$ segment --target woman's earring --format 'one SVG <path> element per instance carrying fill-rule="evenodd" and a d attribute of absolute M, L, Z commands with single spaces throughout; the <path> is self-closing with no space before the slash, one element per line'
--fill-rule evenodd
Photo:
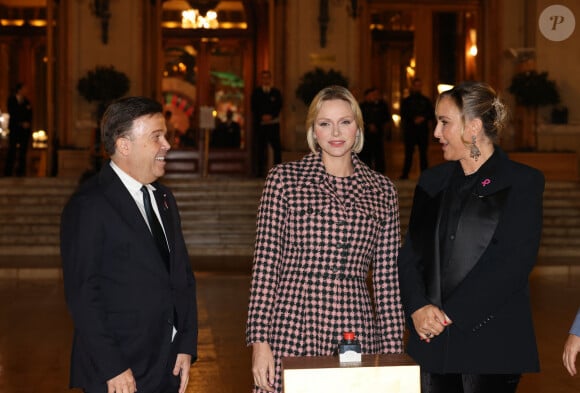
<path fill-rule="evenodd" d="M 481 153 L 479 149 L 476 145 L 476 137 L 474 136 L 472 136 L 472 142 L 470 148 L 470 157 L 477 161 Z"/>

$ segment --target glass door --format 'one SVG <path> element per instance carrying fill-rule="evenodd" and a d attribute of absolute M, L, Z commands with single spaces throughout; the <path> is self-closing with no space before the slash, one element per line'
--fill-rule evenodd
<path fill-rule="evenodd" d="M 168 122 L 174 131 L 172 152 L 170 151 L 169 173 L 173 170 L 204 175 L 215 173 L 248 173 L 249 154 L 248 149 L 246 83 L 247 75 L 251 75 L 251 51 L 252 39 L 248 30 L 242 1 L 214 1 L 211 6 L 193 8 L 197 2 L 170 0 L 163 3 L 163 45 L 165 64 L 162 87 Z"/>

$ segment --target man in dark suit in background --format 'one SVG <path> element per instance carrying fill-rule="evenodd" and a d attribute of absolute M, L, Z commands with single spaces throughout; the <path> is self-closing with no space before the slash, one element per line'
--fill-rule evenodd
<path fill-rule="evenodd" d="M 390 129 L 390 124 L 391 116 L 389 106 L 386 101 L 382 99 L 378 88 L 372 87 L 365 90 L 364 99 L 360 105 L 364 123 L 364 146 L 359 156 L 363 162 L 376 171 L 383 174 L 385 173 L 385 135 Z"/>
<path fill-rule="evenodd" d="M 399 179 L 408 179 L 409 173 L 411 168 L 415 144 L 419 148 L 420 169 L 422 173 L 428 166 L 428 150 L 429 136 L 433 128 L 433 123 L 435 119 L 434 107 L 430 99 L 422 94 L 422 80 L 414 77 L 409 96 L 404 99 L 401 104 L 401 121 L 405 150 L 403 171 Z"/>
<path fill-rule="evenodd" d="M 273 165 L 281 163 L 280 113 L 282 106 L 282 96 L 280 90 L 272 86 L 272 76 L 270 71 L 264 70 L 261 74 L 262 82 L 261 86 L 256 87 L 252 93 L 251 100 L 251 108 L 253 115 L 255 149 L 256 159 L 256 175 L 260 177 L 264 176 L 266 171 L 267 157 L 267 148 L 269 143 L 273 150 Z"/>
<path fill-rule="evenodd" d="M 104 114 L 101 125 L 103 144 L 111 160 L 94 176 L 83 183 L 64 208 L 61 223 L 61 250 L 66 301 L 75 326 L 71 365 L 70 386 L 82 388 L 86 393 L 134 393 L 184 393 L 187 386 L 190 366 L 197 356 L 197 314 L 195 282 L 181 229 L 180 219 L 175 199 L 170 190 L 155 181 L 165 173 L 165 158 L 170 146 L 166 138 L 167 130 L 161 104 L 144 97 L 128 97 L 111 104 Z"/>
<path fill-rule="evenodd" d="M 5 176 L 12 176 L 15 162 L 17 153 L 18 155 L 17 176 L 26 176 L 26 158 L 32 132 L 31 126 L 33 112 L 31 104 L 28 98 L 26 97 L 27 89 L 26 85 L 22 83 L 18 83 L 15 87 L 13 94 L 9 96 L 7 103 L 7 109 L 10 116 L 8 126 L 9 132 L 9 145 L 4 172 Z"/>

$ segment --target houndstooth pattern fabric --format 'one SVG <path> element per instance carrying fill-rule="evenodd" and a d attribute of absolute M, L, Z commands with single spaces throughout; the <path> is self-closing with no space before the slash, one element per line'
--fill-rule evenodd
<path fill-rule="evenodd" d="M 354 331 L 361 343 L 363 353 L 400 353 L 403 349 L 402 341 L 404 321 L 399 292 L 396 261 L 400 244 L 400 228 L 397 191 L 389 179 L 371 170 L 353 154 L 354 174 L 351 182 L 352 194 L 339 199 L 330 183 L 319 154 L 310 153 L 300 161 L 281 164 L 271 170 L 266 180 L 257 215 L 257 230 L 246 333 L 246 343 L 269 342 L 276 362 L 275 391 L 282 392 L 281 369 L 281 358 L 288 356 L 322 356 L 335 354 L 343 331 Z M 367 279 L 371 266 L 374 299 L 372 303 L 367 283 Z M 263 393 L 260 389 L 255 388 L 255 393 Z"/>

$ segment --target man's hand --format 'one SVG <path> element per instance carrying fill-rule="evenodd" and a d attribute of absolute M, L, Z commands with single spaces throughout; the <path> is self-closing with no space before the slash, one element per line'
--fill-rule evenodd
<path fill-rule="evenodd" d="M 255 385 L 261 389 L 272 392 L 274 391 L 275 368 L 273 356 L 269 343 L 253 343 L 252 371 Z"/>
<path fill-rule="evenodd" d="M 564 346 L 563 357 L 563 363 L 565 367 L 568 371 L 571 376 L 575 376 L 577 372 L 576 368 L 575 363 L 577 355 L 580 351 L 580 337 L 573 334 L 569 334 L 568 338 Z"/>
<path fill-rule="evenodd" d="M 108 393 L 133 393 L 137 391 L 136 382 L 132 373 L 131 369 L 127 369 L 122 373 L 111 379 L 107 381 L 107 385 Z"/>
<path fill-rule="evenodd" d="M 444 312 L 434 305 L 427 305 L 417 310 L 411 315 L 415 329 L 419 335 L 421 339 L 430 342 L 430 340 L 444 331 L 445 327 L 449 326 L 452 322 Z"/>
<path fill-rule="evenodd" d="M 173 371 L 173 376 L 180 376 L 180 380 L 179 393 L 185 393 L 187 386 L 189 378 L 189 372 L 191 365 L 191 355 L 187 354 L 178 354 L 175 365 Z"/>

